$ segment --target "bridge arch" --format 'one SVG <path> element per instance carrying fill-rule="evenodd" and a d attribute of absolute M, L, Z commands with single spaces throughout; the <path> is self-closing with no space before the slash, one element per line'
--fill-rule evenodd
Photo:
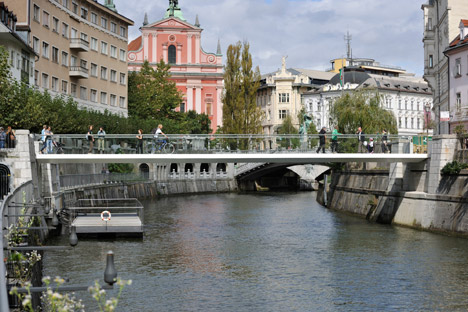
<path fill-rule="evenodd" d="M 208 163 L 202 163 L 200 166 L 200 173 L 204 172 L 209 173 L 210 171 L 210 164 Z"/>
<path fill-rule="evenodd" d="M 178 173 L 179 171 L 179 164 L 175 163 L 171 163 L 170 168 L 170 173 L 174 172 Z"/>
<path fill-rule="evenodd" d="M 4 196 L 8 194 L 10 192 L 11 186 L 11 173 L 10 168 L 6 165 L 4 164 L 0 164 L 0 200 L 3 200 Z"/>
<path fill-rule="evenodd" d="M 186 164 L 185 165 L 184 172 L 188 173 L 189 172 L 193 173 L 194 171 L 194 165 L 192 163 L 188 163 Z"/>
<path fill-rule="evenodd" d="M 227 171 L 227 167 L 226 163 L 218 163 L 216 166 L 216 172 L 225 172 Z"/>
<path fill-rule="evenodd" d="M 139 170 L 140 174 L 143 178 L 148 179 L 149 179 L 149 175 L 150 171 L 149 165 L 145 163 L 141 164 L 140 163 Z"/>

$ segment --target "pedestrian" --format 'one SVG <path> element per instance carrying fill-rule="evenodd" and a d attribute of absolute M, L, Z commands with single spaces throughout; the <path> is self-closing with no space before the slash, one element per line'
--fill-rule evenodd
<path fill-rule="evenodd" d="M 40 150 L 40 153 L 43 154 L 45 149 L 46 149 L 46 134 L 45 134 L 47 130 L 47 125 L 43 125 L 43 129 L 41 131 L 41 139 L 39 141 L 41 142 L 42 146 Z"/>
<path fill-rule="evenodd" d="M 88 154 L 92 153 L 94 145 L 93 127 L 93 125 L 90 125 L 88 129 L 88 131 L 86 137 L 89 143 L 89 147 Z"/>
<path fill-rule="evenodd" d="M 137 144 L 136 151 L 137 154 L 143 154 L 143 131 L 142 129 L 138 129 L 138 135 L 136 136 L 137 140 Z"/>
<path fill-rule="evenodd" d="M 15 146 L 16 140 L 15 131 L 11 128 L 13 127 L 9 126 L 7 127 L 6 136 L 6 147 L 9 148 L 14 148 Z"/>
<path fill-rule="evenodd" d="M 358 134 L 358 153 L 365 153 L 366 151 L 366 147 L 364 145 L 365 140 L 365 136 L 364 132 L 363 132 L 361 127 L 358 127 L 357 136 Z"/>
<path fill-rule="evenodd" d="M 0 149 L 1 149 L 5 148 L 6 140 L 6 134 L 3 127 L 0 127 Z"/>
<path fill-rule="evenodd" d="M 370 138 L 369 140 L 369 144 L 368 142 L 367 147 L 368 153 L 371 153 L 371 155 L 374 151 L 374 145 L 373 138 Z"/>
<path fill-rule="evenodd" d="M 382 153 L 388 153 L 388 137 L 387 130 L 385 129 L 383 129 L 382 134 L 381 143 L 381 147 Z"/>
<path fill-rule="evenodd" d="M 320 150 L 322 150 L 322 153 L 325 153 L 326 138 L 326 127 L 322 127 L 322 128 L 319 133 L 319 146 L 316 152 L 319 153 L 320 153 Z"/>
<path fill-rule="evenodd" d="M 340 133 L 338 131 L 338 125 L 335 125 L 334 128 L 333 132 L 332 130 L 331 143 L 331 149 L 332 153 L 337 153 L 338 151 L 338 135 L 340 135 Z"/>
<path fill-rule="evenodd" d="M 53 142 L 52 138 L 53 132 L 51 130 L 51 126 L 48 126 L 47 130 L 45 131 L 46 139 L 47 152 L 48 154 L 52 154 L 53 152 Z"/>
<path fill-rule="evenodd" d="M 103 128 L 104 127 L 100 127 L 100 128 L 97 134 L 98 136 L 98 152 L 102 154 L 103 152 L 104 154 L 105 144 L 105 139 L 106 133 Z"/>

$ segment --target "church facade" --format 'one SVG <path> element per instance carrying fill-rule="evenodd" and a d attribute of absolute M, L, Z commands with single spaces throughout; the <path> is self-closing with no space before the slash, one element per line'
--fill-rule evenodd
<path fill-rule="evenodd" d="M 197 18 L 194 25 L 186 21 L 177 1 L 170 1 L 170 5 L 163 19 L 149 24 L 146 15 L 141 31 L 141 36 L 132 41 L 128 47 L 128 71 L 139 71 L 146 59 L 154 68 L 161 59 L 171 65 L 171 79 L 176 83 L 177 87 L 183 94 L 183 101 L 179 107 L 180 111 L 194 110 L 198 113 L 206 113 L 211 121 L 211 127 L 214 133 L 218 126 L 222 126 L 222 104 L 221 99 L 223 91 L 223 68 L 221 50 L 218 42 L 218 49 L 216 53 L 206 53 L 201 46 L 201 36 L 202 30 Z"/>

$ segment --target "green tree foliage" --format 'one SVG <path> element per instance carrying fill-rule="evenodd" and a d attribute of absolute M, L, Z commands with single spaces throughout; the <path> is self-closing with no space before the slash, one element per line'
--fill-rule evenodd
<path fill-rule="evenodd" d="M 288 115 L 284 118 L 282 123 L 280 127 L 278 128 L 277 133 L 281 136 L 277 139 L 280 140 L 277 142 L 281 147 L 286 148 L 296 148 L 298 147 L 300 143 L 299 139 L 295 138 L 282 138 L 281 135 L 293 134 L 297 134 L 299 133 L 298 128 L 294 127 L 292 119 L 290 115 Z"/>
<path fill-rule="evenodd" d="M 8 52 L 0 45 L 0 126 L 11 126 L 16 129 L 28 129 L 32 132 L 39 133 L 44 124 L 51 125 L 53 132 L 65 134 L 70 133 L 86 133 L 88 125 L 93 124 L 96 128 L 102 126 L 107 133 L 126 134 L 136 133 L 141 128 L 144 133 L 151 133 L 159 123 L 164 124 L 165 132 L 177 134 L 185 133 L 198 134 L 206 134 L 211 132 L 209 117 L 205 114 L 200 115 L 195 112 L 180 113 L 173 110 L 175 104 L 181 101 L 159 99 L 157 103 L 173 103 L 162 106 L 161 115 L 133 116 L 127 118 L 105 111 L 104 113 L 79 109 L 75 101 L 70 97 L 53 97 L 47 92 L 41 92 L 26 85 L 16 81 L 11 77 Z"/>
<path fill-rule="evenodd" d="M 367 90 L 350 93 L 346 93 L 335 101 L 331 108 L 331 117 L 334 124 L 338 124 L 339 133 L 350 134 L 356 133 L 358 127 L 362 127 L 363 133 L 374 134 L 381 133 L 383 129 L 387 129 L 388 133 L 394 134 L 398 133 L 397 123 L 394 114 L 390 111 L 388 111 L 381 107 L 381 98 L 379 93 Z"/>
<path fill-rule="evenodd" d="M 252 57 L 249 51 L 249 44 L 246 42 L 243 43 L 239 42 L 237 44 L 228 46 L 227 57 L 224 76 L 225 86 L 223 97 L 223 127 L 222 132 L 226 134 L 256 134 L 261 133 L 262 129 L 261 121 L 262 117 L 262 111 L 256 104 L 256 95 L 261 79 L 259 68 L 253 70 L 252 65 Z"/>
<path fill-rule="evenodd" d="M 183 99 L 174 82 L 169 80 L 170 76 L 170 65 L 161 60 L 154 70 L 146 60 L 139 72 L 133 72 L 129 74 L 128 91 L 129 95 L 128 102 L 129 115 L 133 117 L 158 119 L 175 117 L 177 114 L 175 110 L 182 103 Z"/>

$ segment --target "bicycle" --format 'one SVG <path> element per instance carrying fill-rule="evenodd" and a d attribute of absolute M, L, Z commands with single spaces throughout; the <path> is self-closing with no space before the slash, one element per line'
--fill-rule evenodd
<path fill-rule="evenodd" d="M 159 140 L 147 143 L 148 151 L 148 153 L 155 154 L 156 152 L 170 154 L 174 153 L 175 149 L 174 145 L 168 142 L 164 139 L 165 140 Z"/>

